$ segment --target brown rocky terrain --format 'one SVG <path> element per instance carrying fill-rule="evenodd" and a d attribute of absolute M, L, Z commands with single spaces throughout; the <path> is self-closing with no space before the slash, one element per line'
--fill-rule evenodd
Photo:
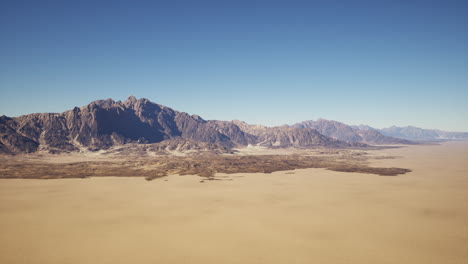
<path fill-rule="evenodd" d="M 148 144 L 128 143 L 129 144 L 115 146 L 104 151 L 104 155 L 111 154 L 131 156 L 139 156 L 172 155 L 188 155 L 192 154 L 196 155 L 207 154 L 231 154 L 235 151 L 220 144 L 215 144 L 184 139 L 182 138 L 177 138 L 175 139 L 170 139 L 157 143 Z"/>
<path fill-rule="evenodd" d="M 307 168 L 325 168 L 333 171 L 366 173 L 387 176 L 393 176 L 406 173 L 411 170 L 400 168 L 370 167 L 367 160 L 378 158 L 393 158 L 391 157 L 372 157 L 361 151 L 353 150 L 340 150 L 332 151 L 325 149 L 312 151 L 306 150 L 283 154 L 251 155 L 239 155 L 235 154 L 219 155 L 221 148 L 200 154 L 199 149 L 195 149 L 195 155 L 163 155 L 171 149 L 175 151 L 182 146 L 177 142 L 167 141 L 164 145 L 150 144 L 145 145 L 133 144 L 127 149 L 118 147 L 98 155 L 90 156 L 83 160 L 83 156 L 72 155 L 65 159 L 57 159 L 57 155 L 46 154 L 38 155 L 0 156 L 0 178 L 17 178 L 40 179 L 65 178 L 78 178 L 108 176 L 144 177 L 148 180 L 173 174 L 188 175 L 199 175 L 210 179 L 217 173 L 269 173 L 273 172 Z M 197 147 L 191 142 L 185 142 L 185 147 L 184 151 L 190 150 Z M 224 149 L 226 154 L 229 149 Z"/>

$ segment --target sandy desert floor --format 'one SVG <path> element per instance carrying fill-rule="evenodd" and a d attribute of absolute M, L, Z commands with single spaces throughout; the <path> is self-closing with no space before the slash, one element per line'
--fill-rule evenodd
<path fill-rule="evenodd" d="M 338 172 L 322 169 L 303 169 L 292 171 L 275 172 L 271 174 L 245 173 L 230 175 L 216 174 L 217 180 L 201 182 L 199 176 L 172 176 L 146 181 L 142 178 L 105 177 L 101 178 L 40 180 L 0 179 L 0 263 L 195 263 L 375 263 L 427 263 L 461 264 L 468 263 L 468 142 L 448 142 L 441 145 L 423 145 L 374 151 L 378 154 L 397 156 L 402 158 L 373 160 L 372 166 L 409 168 L 412 172 L 399 176 L 387 177 L 368 174 Z"/>

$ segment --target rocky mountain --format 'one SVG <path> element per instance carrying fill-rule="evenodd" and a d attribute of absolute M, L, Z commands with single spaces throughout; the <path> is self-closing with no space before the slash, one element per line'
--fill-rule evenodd
<path fill-rule="evenodd" d="M 299 128 L 311 128 L 315 129 L 320 133 L 326 136 L 336 139 L 351 142 L 360 142 L 364 140 L 355 132 L 353 128 L 343 123 L 330 120 L 320 119 L 316 121 L 311 120 L 305 121 L 292 125 L 292 127 Z"/>
<path fill-rule="evenodd" d="M 247 124 L 246 122 L 237 120 L 234 120 L 230 122 L 236 125 L 243 131 L 252 135 L 258 136 L 262 134 L 262 133 L 266 133 L 270 128 L 266 126 L 261 125 L 257 125 Z"/>
<path fill-rule="evenodd" d="M 421 141 L 456 140 L 468 140 L 468 132 L 451 132 L 433 129 L 425 129 L 412 126 L 401 127 L 391 126 L 393 127 L 384 128 L 379 130 L 383 135 L 395 137 L 402 138 L 410 140 Z"/>
<path fill-rule="evenodd" d="M 274 127 L 269 127 L 261 125 L 251 125 L 239 120 L 235 120 L 230 122 L 236 125 L 243 131 L 256 137 L 256 145 L 259 145 L 269 147 L 310 147 L 317 146 L 340 147 L 364 147 L 367 145 L 354 142 L 348 142 L 331 138 L 320 133 L 316 129 L 304 127 L 292 127 L 287 125 Z"/>
<path fill-rule="evenodd" d="M 236 144 L 229 137 L 221 133 L 200 117 L 181 112 L 175 111 L 170 108 L 153 103 L 146 99 L 137 99 L 132 96 L 124 102 L 116 102 L 111 99 L 95 101 L 86 106 L 61 113 L 45 113 L 24 115 L 16 118 L 0 117 L 0 148 L 2 152 L 11 153 L 21 153 L 42 150 L 51 152 L 106 149 L 112 146 L 134 142 L 141 143 L 157 143 L 167 139 L 178 138 L 221 145 L 228 148 L 233 148 Z"/>
<path fill-rule="evenodd" d="M 279 127 L 268 128 L 264 133 L 259 134 L 257 144 L 261 146 L 272 147 L 310 147 L 314 146 L 335 147 L 365 147 L 365 144 L 361 144 L 354 142 L 347 142 L 334 139 L 320 134 L 317 130 L 308 128 Z"/>
<path fill-rule="evenodd" d="M 414 144 L 416 143 L 405 139 L 398 138 L 386 136 L 379 132 L 379 131 L 372 129 L 360 129 L 355 132 L 362 138 L 362 142 L 365 142 L 371 144 L 376 144 L 380 145 L 385 144 Z"/>
<path fill-rule="evenodd" d="M 216 152 L 225 153 L 227 149 L 246 146 L 250 144 L 277 147 L 302 147 L 321 146 L 338 147 L 365 146 L 357 144 L 345 142 L 322 135 L 313 128 L 294 128 L 287 126 L 270 128 L 265 126 L 249 125 L 240 121 L 234 121 L 230 122 L 213 120 L 208 121 L 198 116 L 176 111 L 143 98 L 138 100 L 132 96 L 123 102 L 110 99 L 95 101 L 85 106 L 60 113 L 41 113 L 25 115 L 12 118 L 4 116 L 0 117 L 0 153 L 26 153 L 38 151 L 43 151 L 55 153 L 62 152 L 102 150 L 131 143 L 144 144 L 159 144 L 145 148 L 158 152 L 175 149 L 190 150 L 196 150 L 205 149 Z M 168 140 L 173 140 L 163 144 L 159 143 Z M 207 144 L 197 144 L 193 142 L 205 143 Z"/>
<path fill-rule="evenodd" d="M 28 153 L 33 152 L 38 150 L 39 144 L 38 142 L 24 136 L 17 132 L 18 125 L 14 119 L 4 116 L 0 116 L 0 153 Z"/>
<path fill-rule="evenodd" d="M 351 125 L 351 127 L 355 130 L 377 130 L 378 132 L 378 129 L 372 127 L 367 125 L 362 124 L 360 125 Z"/>
<path fill-rule="evenodd" d="M 225 121 L 211 120 L 207 122 L 211 127 L 215 129 L 219 132 L 229 137 L 231 141 L 237 145 L 244 146 L 251 144 L 256 144 L 258 139 L 256 135 L 243 130 L 234 122 Z"/>
<path fill-rule="evenodd" d="M 412 144 L 412 142 L 404 139 L 391 137 L 383 135 L 378 131 L 369 127 L 362 126 L 360 127 L 352 127 L 343 123 L 335 121 L 323 119 L 320 119 L 316 121 L 310 120 L 292 125 L 292 127 L 297 128 L 312 128 L 316 130 L 321 134 L 338 140 L 349 142 L 358 142 L 370 144 Z"/>

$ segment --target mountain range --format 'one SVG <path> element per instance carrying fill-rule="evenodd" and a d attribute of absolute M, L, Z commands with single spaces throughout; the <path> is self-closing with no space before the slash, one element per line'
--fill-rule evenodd
<path fill-rule="evenodd" d="M 290 126 L 269 127 L 260 125 L 251 125 L 238 120 L 230 121 L 206 120 L 199 116 L 177 111 L 165 106 L 154 103 L 144 98 L 137 100 L 134 96 L 130 96 L 127 100 L 123 102 L 110 99 L 95 101 L 83 107 L 76 107 L 71 110 L 60 113 L 37 113 L 14 117 L 0 116 L 0 153 L 14 154 L 19 153 L 29 153 L 38 151 L 55 153 L 79 151 L 93 151 L 131 144 L 147 145 L 151 143 L 153 149 L 162 150 L 174 149 L 193 150 L 208 149 L 218 153 L 227 153 L 230 149 L 255 145 L 269 147 L 295 147 L 302 148 L 322 146 L 339 148 L 354 147 L 366 147 L 370 144 L 413 144 L 408 140 L 389 136 L 386 129 L 381 131 L 368 127 L 364 128 L 352 127 L 339 122 L 321 119 L 317 121 L 306 121 Z"/>
<path fill-rule="evenodd" d="M 424 129 L 412 126 L 400 127 L 394 126 L 378 130 L 378 131 L 384 135 L 389 136 L 402 138 L 410 140 L 421 141 L 433 141 L 456 140 L 468 140 L 468 132 L 452 132 L 444 131 L 436 129 Z"/>
<path fill-rule="evenodd" d="M 320 133 L 326 136 L 339 140 L 349 142 L 360 142 L 370 144 L 415 144 L 408 140 L 389 136 L 385 136 L 378 131 L 374 129 L 364 128 L 354 128 L 350 126 L 340 122 L 330 120 L 320 119 L 316 121 L 310 120 L 295 124 L 291 127 L 300 128 L 311 128 L 316 130 Z"/>
<path fill-rule="evenodd" d="M 398 138 L 405 139 L 418 142 L 430 141 L 432 142 L 436 141 L 459 140 L 468 140 L 468 132 L 454 132 L 444 131 L 436 129 L 425 129 L 412 126 L 408 126 L 402 127 L 392 126 L 387 128 L 379 129 L 371 127 L 367 125 L 361 125 L 357 126 L 351 126 L 355 129 L 366 130 L 371 130 L 376 131 L 386 136 Z"/>

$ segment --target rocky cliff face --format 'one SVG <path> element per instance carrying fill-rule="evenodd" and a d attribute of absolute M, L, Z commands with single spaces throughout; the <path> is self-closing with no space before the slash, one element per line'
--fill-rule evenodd
<path fill-rule="evenodd" d="M 33 152 L 38 150 L 39 144 L 38 142 L 34 140 L 24 136 L 17 132 L 18 124 L 14 119 L 4 116 L 0 116 L 0 153 L 28 153 Z"/>

